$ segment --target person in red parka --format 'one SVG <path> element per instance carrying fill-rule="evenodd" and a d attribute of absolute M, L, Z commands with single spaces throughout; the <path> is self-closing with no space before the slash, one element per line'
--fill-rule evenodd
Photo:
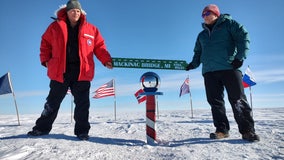
<path fill-rule="evenodd" d="M 40 48 L 40 58 L 41 64 L 47 68 L 47 74 L 50 79 L 50 90 L 45 103 L 43 112 L 36 122 L 36 124 L 28 134 L 30 136 L 37 136 L 49 134 L 52 128 L 52 125 L 57 116 L 60 105 L 66 94 L 69 87 L 74 98 L 75 108 L 74 114 L 75 124 L 74 134 L 81 140 L 87 140 L 89 137 L 90 124 L 89 123 L 89 113 L 90 101 L 89 97 L 90 83 L 94 76 L 94 54 L 102 64 L 109 69 L 113 68 L 112 63 L 112 59 L 106 47 L 104 40 L 97 27 L 87 22 L 85 10 L 82 10 L 80 2 L 76 0 L 69 0 L 66 5 L 61 6 L 57 12 L 57 17 L 54 22 L 52 22 L 42 36 Z"/>

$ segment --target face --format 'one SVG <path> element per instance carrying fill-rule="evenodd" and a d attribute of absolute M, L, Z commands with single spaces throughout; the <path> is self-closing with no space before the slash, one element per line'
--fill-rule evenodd
<path fill-rule="evenodd" d="M 218 16 L 217 16 L 213 13 L 211 11 L 207 11 L 203 13 L 202 16 L 204 20 L 204 23 L 209 25 L 214 23 L 218 18 Z"/>
<path fill-rule="evenodd" d="M 70 9 L 67 13 L 68 18 L 70 22 L 74 24 L 75 23 L 77 23 L 80 18 L 81 14 L 81 10 L 79 9 Z"/>

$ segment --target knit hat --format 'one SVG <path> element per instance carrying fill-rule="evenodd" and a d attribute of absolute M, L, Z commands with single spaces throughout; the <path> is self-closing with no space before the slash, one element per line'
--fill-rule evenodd
<path fill-rule="evenodd" d="M 68 11 L 72 9 L 78 9 L 82 10 L 80 2 L 76 0 L 69 0 L 66 5 L 66 11 Z"/>
<path fill-rule="evenodd" d="M 202 14 L 203 14 L 208 11 L 210 11 L 214 13 L 215 15 L 219 17 L 220 16 L 220 12 L 218 6 L 214 4 L 210 4 L 208 5 L 203 9 Z"/>

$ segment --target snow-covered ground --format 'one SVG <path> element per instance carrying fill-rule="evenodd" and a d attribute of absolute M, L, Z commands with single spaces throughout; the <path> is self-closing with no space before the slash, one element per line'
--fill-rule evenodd
<path fill-rule="evenodd" d="M 156 126 L 157 138 L 159 142 L 157 145 L 149 145 L 146 143 L 145 118 L 145 112 L 126 112 L 117 113 L 117 120 L 114 121 L 114 113 L 90 112 L 90 119 L 91 127 L 89 141 L 81 141 L 74 137 L 73 133 L 74 125 L 71 121 L 70 113 L 60 113 L 57 118 L 49 135 L 33 138 L 27 136 L 26 134 L 33 126 L 39 114 L 31 115 L 20 115 L 21 126 L 18 126 L 16 115 L 0 115 L 0 159 L 10 160 L 19 159 L 39 159 L 43 160 L 47 159 L 66 160 L 93 160 L 97 159 L 101 160 L 105 159 L 110 160 L 138 160 L 142 159 L 165 160 L 187 159 L 194 160 L 201 160 L 206 159 L 210 160 L 219 159 L 229 160 L 254 159 L 284 159 L 284 108 L 264 109 L 256 108 L 253 113 L 255 121 L 256 131 L 261 138 L 261 142 L 251 143 L 242 140 L 230 109 L 228 109 L 227 114 L 231 125 L 230 138 L 219 140 L 213 140 L 209 139 L 209 133 L 214 131 L 210 109 L 198 109 L 194 110 L 194 116 L 192 119 L 190 111 L 160 111 L 157 117 Z"/>

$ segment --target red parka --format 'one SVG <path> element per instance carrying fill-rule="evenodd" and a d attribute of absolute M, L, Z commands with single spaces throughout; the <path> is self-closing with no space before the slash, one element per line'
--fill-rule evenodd
<path fill-rule="evenodd" d="M 50 24 L 45 32 L 42 37 L 40 48 L 40 60 L 42 65 L 47 67 L 47 74 L 50 79 L 63 83 L 63 75 L 66 69 L 66 48 L 68 35 L 67 30 L 67 23 L 66 25 L 67 16 L 66 7 L 62 7 L 57 12 L 57 20 Z M 80 22 L 78 40 L 80 63 L 80 73 L 77 81 L 91 81 L 94 76 L 94 66 L 95 68 L 94 59 L 94 54 L 103 65 L 107 62 L 112 62 L 111 56 L 107 50 L 104 40 L 99 31 L 95 26 L 91 24 L 86 21 L 86 15 L 84 11 L 83 11 L 80 18 Z M 45 65 L 47 61 L 47 66 Z"/>

